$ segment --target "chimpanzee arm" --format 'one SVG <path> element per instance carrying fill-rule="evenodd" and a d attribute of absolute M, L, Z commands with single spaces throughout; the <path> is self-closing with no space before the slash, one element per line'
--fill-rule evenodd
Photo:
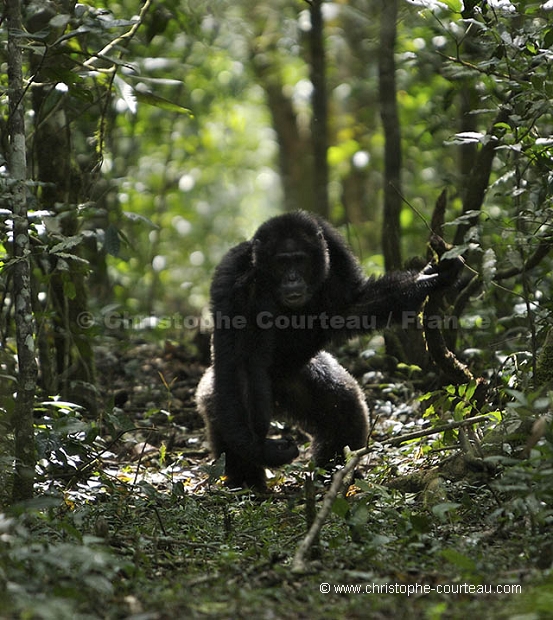
<path fill-rule="evenodd" d="M 412 313 L 418 311 L 426 298 L 431 292 L 444 288 L 455 283 L 458 275 L 464 264 L 461 258 L 444 261 L 437 264 L 429 264 L 421 272 L 411 271 L 392 272 L 379 278 L 368 278 L 362 285 L 355 300 L 348 309 L 348 315 L 362 317 L 364 324 L 374 328 L 384 327 L 392 323 L 400 323 L 406 319 L 408 325 L 412 320 Z"/>
<path fill-rule="evenodd" d="M 215 392 L 215 423 L 224 434 L 225 446 L 235 454 L 247 461 L 270 467 L 283 465 L 292 461 L 299 453 L 295 444 L 287 440 L 275 440 L 266 438 L 273 412 L 274 403 L 272 383 L 263 355 L 270 349 L 270 345 L 261 337 L 256 338 L 255 343 L 246 333 L 238 335 L 224 332 L 214 334 Z M 227 356 L 222 351 L 230 351 Z"/>
<path fill-rule="evenodd" d="M 299 452 L 295 443 L 284 439 L 278 440 L 266 438 L 269 428 L 273 413 L 274 401 L 273 386 L 265 360 L 256 359 L 256 355 L 252 355 L 245 382 L 247 386 L 246 399 L 247 415 L 254 432 L 254 442 L 262 442 L 262 458 L 257 462 L 269 467 L 274 467 L 289 463 L 298 456 Z M 263 344 L 258 341 L 255 345 L 259 351 L 263 349 Z"/>
<path fill-rule="evenodd" d="M 245 460 L 262 465 L 275 466 L 290 462 L 297 456 L 298 452 L 295 445 L 285 441 L 266 440 L 274 405 L 271 381 L 268 370 L 272 360 L 274 334 L 256 329 L 256 307 L 255 298 L 252 294 L 254 284 L 251 269 L 251 243 L 244 243 L 234 248 L 220 265 L 215 275 L 211 291 L 215 327 L 213 338 L 213 352 L 215 405 L 213 415 L 215 424 L 224 437 L 225 446 Z"/>

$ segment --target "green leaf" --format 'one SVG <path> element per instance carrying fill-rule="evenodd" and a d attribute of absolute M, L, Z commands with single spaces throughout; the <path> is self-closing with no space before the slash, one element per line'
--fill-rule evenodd
<path fill-rule="evenodd" d="M 193 117 L 193 114 L 191 110 L 156 95 L 150 92 L 142 92 L 135 89 L 134 94 L 138 102 L 153 106 L 164 110 Z"/>
<path fill-rule="evenodd" d="M 445 252 L 440 259 L 441 260 L 453 259 L 463 255 L 466 250 L 466 244 L 461 246 L 456 246 Z"/>
<path fill-rule="evenodd" d="M 355 480 L 355 486 L 367 493 L 373 491 L 373 486 L 363 479 L 357 479 L 359 480 Z"/>
<path fill-rule="evenodd" d="M 65 83 L 69 88 L 73 85 L 77 84 L 81 85 L 84 81 L 83 77 L 77 73 L 71 70 L 58 67 L 53 67 L 45 70 L 44 75 L 53 81 Z"/>
<path fill-rule="evenodd" d="M 464 8 L 462 0 L 442 0 L 443 3 L 452 11 L 456 13 L 460 13 L 462 12 Z"/>
<path fill-rule="evenodd" d="M 114 79 L 114 83 L 121 97 L 125 103 L 128 109 L 134 114 L 136 111 L 137 106 L 136 103 L 136 97 L 134 89 L 117 74 Z"/>
<path fill-rule="evenodd" d="M 53 400 L 43 401 L 39 404 L 46 407 L 49 406 L 61 409 L 83 409 L 84 407 L 76 403 L 70 401 L 60 400 L 51 399 Z"/>
<path fill-rule="evenodd" d="M 332 512 L 337 515 L 344 519 L 345 519 L 348 513 L 349 513 L 350 507 L 349 503 L 346 499 L 342 497 L 337 497 L 332 506 Z"/>
<path fill-rule="evenodd" d="M 357 527 L 362 526 L 366 524 L 369 516 L 369 509 L 366 503 L 357 503 L 354 508 L 350 513 L 348 521 L 348 525 L 351 527 Z"/>
<path fill-rule="evenodd" d="M 65 279 L 63 283 L 64 296 L 68 298 L 69 299 L 75 299 L 76 295 L 76 291 L 74 283 L 70 280 L 69 279 Z"/>
<path fill-rule="evenodd" d="M 58 254 L 66 251 L 80 244 L 83 239 L 81 235 L 72 236 L 68 237 L 61 242 L 52 247 L 49 251 L 52 254 Z"/>
<path fill-rule="evenodd" d="M 477 386 L 477 382 L 473 380 L 467 384 L 466 389 L 464 396 L 466 400 L 471 400 L 473 397 L 475 393 Z"/>
<path fill-rule="evenodd" d="M 440 520 L 444 521 L 447 516 L 449 512 L 455 511 L 460 505 L 459 503 L 449 502 L 443 502 L 432 506 L 432 510 L 433 514 L 437 516 Z M 443 551 L 449 551 L 448 549 Z"/>
<path fill-rule="evenodd" d="M 88 265 L 89 261 L 75 254 L 73 254 L 62 252 L 56 252 L 56 256 L 61 259 L 71 260 L 74 261 L 84 264 Z"/>
<path fill-rule="evenodd" d="M 413 3 L 419 5 L 426 7 L 429 11 L 433 11 L 442 9 L 446 7 L 453 11 L 457 13 L 461 13 L 464 8 L 462 0 L 418 0 Z"/>
<path fill-rule="evenodd" d="M 502 421 L 503 417 L 503 412 L 499 410 L 495 410 L 487 412 L 487 415 L 489 415 L 491 419 L 498 423 Z"/>
<path fill-rule="evenodd" d="M 412 525 L 414 530 L 419 533 L 429 533 L 432 528 L 432 523 L 429 517 L 425 514 L 421 514 L 411 513 L 409 519 Z"/>
<path fill-rule="evenodd" d="M 120 247 L 120 241 L 119 232 L 117 228 L 112 224 L 110 224 L 105 232 L 104 246 L 107 253 L 115 257 L 119 257 Z"/>
<path fill-rule="evenodd" d="M 458 386 L 458 395 L 466 401 L 470 401 L 474 395 L 477 385 L 476 381 L 473 380 L 466 384 L 462 384 Z"/>
<path fill-rule="evenodd" d="M 156 229 L 160 228 L 156 224 L 152 222 L 149 218 L 143 215 L 136 213 L 125 211 L 122 214 L 124 217 L 133 222 L 141 222 L 147 224 L 151 228 Z"/>
<path fill-rule="evenodd" d="M 64 14 L 57 14 L 49 21 L 49 25 L 55 28 L 65 28 L 71 19 L 70 15 Z"/>
<path fill-rule="evenodd" d="M 441 551 L 441 555 L 450 563 L 465 571 L 473 573 L 476 572 L 476 566 L 474 561 L 468 557 L 453 549 L 448 548 Z"/>

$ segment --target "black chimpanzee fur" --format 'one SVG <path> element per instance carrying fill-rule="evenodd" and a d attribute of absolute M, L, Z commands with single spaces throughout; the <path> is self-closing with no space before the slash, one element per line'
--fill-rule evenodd
<path fill-rule="evenodd" d="M 400 321 L 407 311 L 411 319 L 429 293 L 454 282 L 462 266 L 462 259 L 442 261 L 419 272 L 406 271 L 391 273 L 379 278 L 367 278 L 339 233 L 324 220 L 306 212 L 292 212 L 270 219 L 258 229 L 252 240 L 240 244 L 229 251 L 215 272 L 211 290 L 214 331 L 212 345 L 212 364 L 201 380 L 196 396 L 199 409 L 205 421 L 214 457 L 226 453 L 226 483 L 232 487 L 244 486 L 262 488 L 266 485 L 264 468 L 291 462 L 299 453 L 293 441 L 266 438 L 272 416 L 283 416 L 299 424 L 313 438 L 312 451 L 316 465 L 324 467 L 341 460 L 345 445 L 355 450 L 366 445 L 368 430 L 367 406 L 357 382 L 323 347 L 331 341 Z"/>

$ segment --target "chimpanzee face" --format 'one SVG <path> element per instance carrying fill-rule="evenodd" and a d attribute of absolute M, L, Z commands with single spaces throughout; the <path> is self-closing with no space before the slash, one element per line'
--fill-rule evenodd
<path fill-rule="evenodd" d="M 277 250 L 271 260 L 274 270 L 274 277 L 277 285 L 276 296 L 279 302 L 288 309 L 300 309 L 312 298 L 313 287 L 309 285 L 313 282 L 313 269 L 311 257 L 294 239 L 286 239 Z"/>
<path fill-rule="evenodd" d="M 322 231 L 310 221 L 303 227 L 297 227 L 292 231 L 288 229 L 277 230 L 273 227 L 267 231 L 262 226 L 254 240 L 253 251 L 254 265 L 257 273 L 264 283 L 272 287 L 270 291 L 275 300 L 285 309 L 299 310 L 307 304 L 326 278 L 328 274 L 328 249 Z"/>

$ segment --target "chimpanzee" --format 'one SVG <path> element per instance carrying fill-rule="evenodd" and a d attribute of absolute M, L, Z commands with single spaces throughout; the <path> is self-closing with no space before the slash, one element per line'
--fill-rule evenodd
<path fill-rule="evenodd" d="M 211 302 L 214 325 L 212 344 L 212 365 L 203 376 L 196 395 L 199 410 L 205 421 L 213 454 L 216 458 L 225 452 L 226 484 L 231 487 L 265 488 L 265 469 L 291 462 L 298 454 L 297 446 L 290 440 L 266 438 L 272 416 L 281 416 L 295 422 L 312 436 L 312 453 L 316 465 L 327 468 L 340 461 L 345 445 L 355 450 L 366 445 L 368 432 L 368 411 L 363 395 L 356 381 L 323 347 L 333 340 L 372 330 L 400 320 L 408 312 L 411 320 L 429 293 L 454 282 L 462 266 L 462 258 L 427 265 L 421 272 L 403 271 L 367 278 L 341 236 L 328 222 L 308 212 L 298 211 L 275 217 L 262 224 L 251 240 L 239 244 L 227 253 L 216 270 L 211 287 Z"/>

